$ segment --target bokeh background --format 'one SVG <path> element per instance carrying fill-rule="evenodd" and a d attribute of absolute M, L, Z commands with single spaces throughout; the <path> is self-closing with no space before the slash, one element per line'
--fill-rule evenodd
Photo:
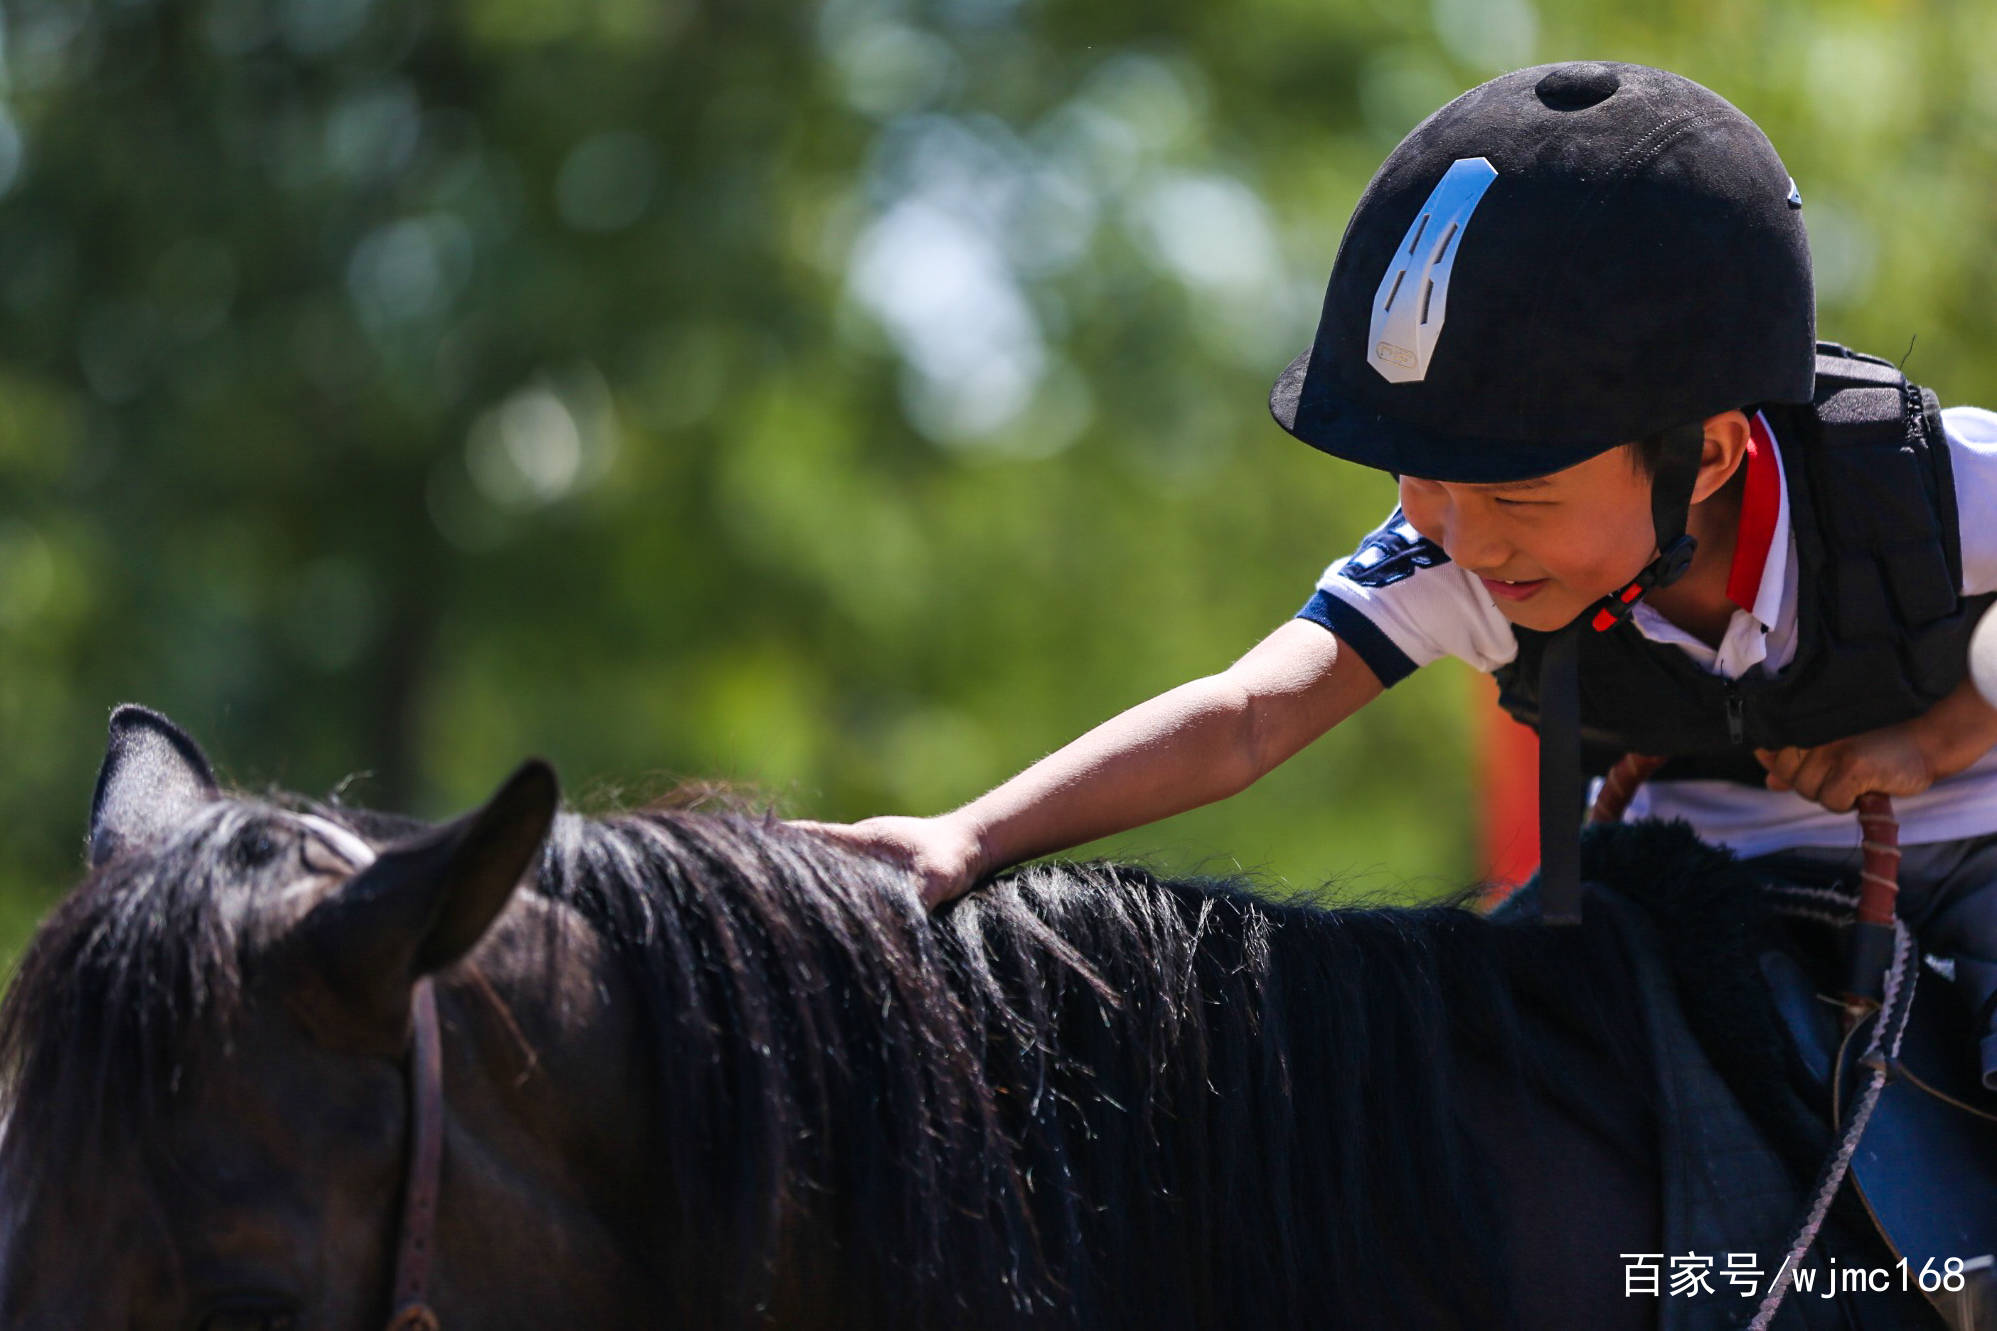
<path fill-rule="evenodd" d="M 1308 337 L 1345 216 L 1380 157 L 1434 106 L 1503 69 L 1557 58 L 1622 58 L 1673 67 L 1725 93 L 1766 127 L 1801 186 L 1816 250 L 1823 334 L 1898 358 L 1947 400 L 1996 403 L 1997 27 L 1979 3 L 1479 0 L 434 0 L 5 0 L 0 29 L 0 957 L 74 878 L 108 708 L 127 698 L 159 706 L 198 735 L 228 777 L 440 816 L 476 800 L 524 754 L 548 754 L 584 806 L 645 797 L 686 776 L 744 781 L 791 813 L 833 818 L 946 809 L 1140 697 L 1223 666 L 1303 603 L 1319 570 L 1387 512 L 1388 483 L 1291 442 L 1265 416 L 1267 384 Z M 1480 872 L 1470 734 L 1489 683 L 1446 666 L 1413 679 L 1244 796 L 1097 847 L 1174 868 L 1253 872 L 1276 891 L 1337 878 L 1365 891 L 1435 892 Z"/>

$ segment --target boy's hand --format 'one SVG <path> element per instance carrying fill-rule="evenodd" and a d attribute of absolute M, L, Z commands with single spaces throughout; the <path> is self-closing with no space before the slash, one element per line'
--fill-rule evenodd
<path fill-rule="evenodd" d="M 1871 792 L 1897 796 L 1919 794 L 1936 781 L 1955 775 L 1997 747 L 1997 710 L 1984 700 L 1968 677 L 1922 716 L 1810 749 L 1755 750 L 1757 759 L 1770 771 L 1766 783 L 1771 790 L 1792 790 L 1836 813 L 1849 812 L 1860 795 Z"/>
<path fill-rule="evenodd" d="M 1835 813 L 1851 812 L 1859 796 L 1872 792 L 1895 796 L 1914 795 L 1926 790 L 1939 775 L 1928 745 L 1923 717 L 1807 749 L 1792 747 L 1775 750 L 1757 749 L 1754 755 L 1769 772 L 1765 785 L 1772 791 L 1791 790 Z"/>
<path fill-rule="evenodd" d="M 918 879 L 922 902 L 931 909 L 965 892 L 983 871 L 977 837 L 946 816 L 927 818 L 900 816 L 873 817 L 851 825 L 798 820 L 791 825 L 806 828 L 860 851 L 907 869 Z"/>

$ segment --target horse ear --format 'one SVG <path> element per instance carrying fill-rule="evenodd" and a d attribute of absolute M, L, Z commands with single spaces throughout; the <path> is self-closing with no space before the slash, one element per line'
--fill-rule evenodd
<path fill-rule="evenodd" d="M 202 805 L 216 798 L 219 792 L 209 762 L 196 743 L 163 715 L 136 704 L 123 704 L 111 714 L 106 752 L 95 784 L 86 859 L 93 869 L 119 854 L 160 839 Z"/>
<path fill-rule="evenodd" d="M 472 950 L 510 900 L 518 883 L 537 858 L 560 799 L 556 776 L 548 764 L 535 758 L 518 768 L 481 807 L 455 820 L 390 845 L 372 863 L 314 906 L 290 933 L 289 949 L 350 1019 L 356 1017 L 377 1033 L 385 1021 L 399 1034 L 411 984 L 420 976 L 447 966 Z"/>

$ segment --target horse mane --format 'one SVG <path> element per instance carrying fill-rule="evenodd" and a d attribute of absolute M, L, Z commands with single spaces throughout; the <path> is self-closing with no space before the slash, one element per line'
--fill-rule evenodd
<path fill-rule="evenodd" d="M 1635 1084 L 1644 1074 L 1641 1030 L 1612 940 L 1595 931 L 1501 927 L 1456 906 L 1357 909 L 1271 902 L 1225 880 L 1168 881 L 1128 864 L 1043 862 L 1003 875 L 932 917 L 905 872 L 762 813 L 659 806 L 597 818 L 559 814 L 531 886 L 585 918 L 636 988 L 661 1104 L 648 1164 L 657 1174 L 660 1281 L 689 1325 L 764 1326 L 783 1283 L 811 1274 L 844 1325 L 956 1327 L 1505 1324 L 1496 1199 L 1464 1137 L 1452 1049 L 1515 1070 L 1586 1114 L 1595 1094 L 1539 1051 L 1550 1028 L 1581 1036 Z M 115 1117 L 159 1121 L 190 1040 L 227 1021 L 245 993 L 253 899 L 241 870 L 271 805 L 235 797 L 211 803 L 167 845 L 101 865 L 64 900 L 30 943 L 0 1011 L 0 1074 L 11 1160 L 69 1170 L 101 1156 Z M 334 805 L 312 806 L 368 837 L 390 836 L 418 824 Z M 1603 1117 L 1597 1128 L 1634 1153 L 1648 1146 L 1647 1126 Z"/>
<path fill-rule="evenodd" d="M 1586 1118 L 1601 1092 L 1538 1054 L 1552 1025 L 1583 1037 L 1634 1086 L 1648 1076 L 1642 1026 L 1613 940 L 1600 931 L 1499 927 L 1453 904 L 1418 908 L 1337 909 L 1270 902 L 1224 880 L 1167 881 L 1128 864 L 1043 862 L 1002 876 L 930 917 L 906 873 L 765 815 L 658 808 L 596 820 L 563 816 L 548 841 L 536 889 L 577 908 L 612 946 L 643 995 L 663 1094 L 660 1187 L 676 1198 L 679 1226 L 703 1241 L 667 1279 L 691 1324 L 749 1326 L 811 1234 L 845 1240 L 830 1283 L 852 1326 L 1120 1326 L 1505 1324 L 1493 1187 L 1465 1143 L 1450 1051 L 1469 1051 L 1533 1080 Z M 1593 1125 L 1633 1154 L 1651 1150 L 1652 1125 L 1602 1116 Z"/>

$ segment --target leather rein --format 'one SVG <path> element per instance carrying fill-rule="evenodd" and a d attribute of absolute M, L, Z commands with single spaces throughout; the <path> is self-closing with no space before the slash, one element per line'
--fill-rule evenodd
<path fill-rule="evenodd" d="M 441 1322 L 429 1302 L 429 1282 L 433 1261 L 443 1135 L 443 1107 L 441 1037 L 433 984 L 427 975 L 414 982 L 411 999 L 413 1033 L 409 1065 L 409 1081 L 411 1133 L 389 1319 L 386 1331 L 440 1331 Z"/>
<path fill-rule="evenodd" d="M 1847 986 L 1841 997 L 1847 1029 L 1882 1005 L 1885 975 L 1894 957 L 1900 848 L 1898 822 L 1889 797 L 1875 792 L 1859 796 L 1855 807 L 1862 832 L 1860 892 L 1850 949 Z M 1665 764 L 1665 758 L 1631 753 L 1618 760 L 1610 769 L 1585 819 L 1589 824 L 1619 821 L 1639 787 Z"/>

